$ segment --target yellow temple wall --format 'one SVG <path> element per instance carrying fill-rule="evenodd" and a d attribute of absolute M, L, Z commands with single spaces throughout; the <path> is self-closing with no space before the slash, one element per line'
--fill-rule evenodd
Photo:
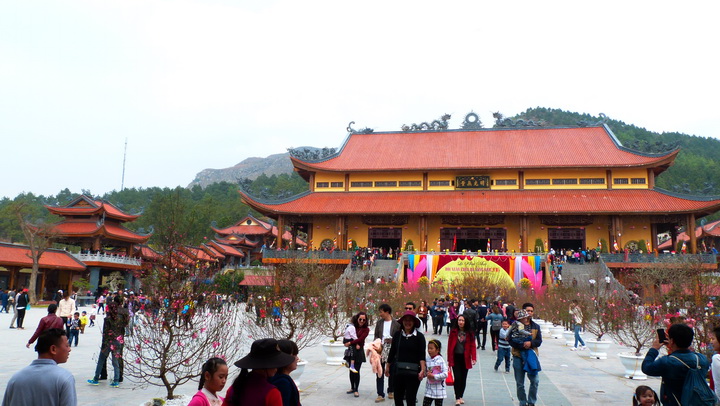
<path fill-rule="evenodd" d="M 643 168 L 637 168 L 633 169 L 613 169 L 612 172 L 613 183 L 612 185 L 613 189 L 645 189 L 649 188 L 649 183 L 647 179 L 647 169 Z M 628 178 L 629 182 L 628 184 L 615 184 L 614 181 L 615 178 Z M 641 178 L 645 179 L 645 184 L 632 184 L 630 180 L 633 178 Z"/>
<path fill-rule="evenodd" d="M 492 190 L 514 190 L 519 189 L 519 172 L 516 170 L 501 170 L 499 171 L 494 171 L 490 172 L 490 176 L 492 181 L 500 180 L 513 179 L 516 181 L 516 185 L 497 185 L 493 184 L 491 187 Z"/>
<path fill-rule="evenodd" d="M 347 223 L 348 225 L 348 239 L 354 240 L 359 247 L 368 247 L 368 231 L 370 227 L 362 222 L 360 217 L 348 217 Z"/>
<path fill-rule="evenodd" d="M 313 222 L 313 233 L 312 238 L 313 242 L 312 247 L 319 250 L 321 242 L 325 239 L 329 239 L 332 240 L 337 237 L 336 224 L 336 216 L 315 216 Z"/>
<path fill-rule="evenodd" d="M 527 181 L 524 186 L 525 189 L 561 189 L 565 190 L 570 189 L 607 189 L 607 183 L 599 184 L 580 184 L 580 178 L 606 178 L 606 173 L 604 169 L 579 169 L 575 170 L 567 169 L 562 170 L 528 170 L 524 171 L 524 177 L 525 181 L 529 179 L 550 179 L 552 183 L 548 185 L 528 185 Z M 567 178 L 579 179 L 577 184 L 553 184 L 551 179 L 564 179 Z"/>
<path fill-rule="evenodd" d="M 328 182 L 330 186 L 334 182 L 342 182 L 343 186 L 339 187 L 315 188 L 315 192 L 326 192 L 330 191 L 335 192 L 344 190 L 345 184 L 344 185 L 345 178 L 345 174 L 336 172 L 321 172 L 316 174 L 315 178 L 316 186 L 318 182 Z"/>

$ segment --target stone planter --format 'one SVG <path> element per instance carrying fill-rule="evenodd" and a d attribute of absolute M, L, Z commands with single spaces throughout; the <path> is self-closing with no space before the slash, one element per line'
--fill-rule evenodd
<path fill-rule="evenodd" d="M 546 322 L 544 322 L 540 324 L 541 334 L 545 337 L 549 337 L 550 335 L 550 328 L 552 327 L 552 323 Z"/>
<path fill-rule="evenodd" d="M 563 338 L 563 332 L 565 331 L 564 327 L 560 326 L 554 326 L 550 327 L 550 335 L 555 339 L 559 339 Z"/>
<path fill-rule="evenodd" d="M 331 365 L 342 365 L 344 352 L 346 347 L 339 340 L 338 342 L 326 342 L 322 344 L 323 350 L 326 356 L 326 364 Z"/>
<path fill-rule="evenodd" d="M 591 358 L 600 359 L 607 359 L 607 352 L 609 348 L 613 341 L 605 340 L 600 341 L 594 340 L 586 340 L 586 345 L 590 351 L 588 356 Z"/>
<path fill-rule="evenodd" d="M 647 376 L 641 370 L 641 366 L 643 361 L 645 357 L 641 355 L 636 355 L 632 352 L 623 352 L 618 354 L 618 356 L 625 370 L 624 377 L 629 379 L 638 380 L 647 380 Z"/>
<path fill-rule="evenodd" d="M 575 338 L 574 331 L 563 331 L 563 336 L 565 340 L 565 344 L 566 346 L 573 347 L 575 343 Z M 584 333 L 581 330 L 580 335 L 584 342 L 585 340 Z"/>
<path fill-rule="evenodd" d="M 296 385 L 296 386 L 300 387 L 300 377 L 301 377 L 308 362 L 303 360 L 297 362 L 297 369 L 291 372 L 290 376 L 294 381 Z"/>

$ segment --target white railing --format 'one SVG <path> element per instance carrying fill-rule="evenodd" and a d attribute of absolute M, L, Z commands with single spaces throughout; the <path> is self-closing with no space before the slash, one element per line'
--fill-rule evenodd
<path fill-rule="evenodd" d="M 141 263 L 141 259 L 118 255 L 114 254 L 96 253 L 73 253 L 72 255 L 78 259 L 83 262 L 98 262 L 113 263 L 127 265 L 140 266 L 142 262 Z"/>

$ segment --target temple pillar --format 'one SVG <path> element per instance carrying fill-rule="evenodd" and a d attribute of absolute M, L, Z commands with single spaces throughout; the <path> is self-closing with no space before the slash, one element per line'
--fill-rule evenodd
<path fill-rule="evenodd" d="M 19 287 L 17 285 L 16 287 L 17 281 L 17 276 L 19 269 L 18 267 L 6 267 L 10 273 L 8 289 L 15 289 Z"/>
<path fill-rule="evenodd" d="M 43 299 L 43 295 L 45 291 L 46 285 L 46 280 L 47 270 L 41 270 L 40 290 L 40 294 L 38 295 L 36 290 L 36 294 L 39 301 Z"/>
<path fill-rule="evenodd" d="M 652 239 L 651 243 L 653 251 L 657 250 L 657 239 L 658 231 L 657 224 L 653 223 L 652 225 L 651 223 L 651 233 Z"/>
<path fill-rule="evenodd" d="M 520 238 L 522 247 L 519 252 L 530 252 L 528 244 L 529 220 L 527 215 L 521 215 L 520 218 Z M 509 243 L 508 246 L 509 248 Z"/>
<path fill-rule="evenodd" d="M 427 217 L 423 216 L 420 217 L 420 223 L 419 221 L 420 228 L 419 232 L 421 239 L 420 243 L 420 247 L 421 251 L 428 251 L 428 247 L 427 224 Z"/>
<path fill-rule="evenodd" d="M 336 245 L 338 250 L 348 250 L 347 245 L 348 247 L 347 240 L 347 232 L 346 228 L 347 220 L 346 216 L 338 216 L 336 222 L 336 231 L 338 240 Z"/>
<path fill-rule="evenodd" d="M 93 292 L 97 291 L 97 290 L 100 285 L 100 267 L 90 267 L 88 268 L 89 272 L 89 282 L 91 286 L 91 289 Z"/>
<path fill-rule="evenodd" d="M 671 247 L 670 251 L 672 252 L 676 251 L 677 247 L 677 229 L 676 227 L 672 227 L 670 231 L 671 241 Z"/>
<path fill-rule="evenodd" d="M 691 254 L 697 254 L 697 239 L 695 231 L 696 228 L 695 223 L 695 213 L 690 213 L 692 214 L 688 214 L 686 222 L 687 224 L 686 233 L 689 237 L 689 241 L 690 245 L 689 250 Z"/>
<path fill-rule="evenodd" d="M 278 230 L 276 238 L 276 249 L 280 250 L 283 249 L 284 243 L 284 241 L 282 237 L 284 233 L 285 225 L 285 219 L 283 215 L 278 215 L 277 224 L 277 228 Z"/>
<path fill-rule="evenodd" d="M 102 247 L 101 243 L 100 236 L 98 236 L 93 239 L 92 251 L 98 252 L 101 251 Z"/>
<path fill-rule="evenodd" d="M 68 275 L 68 280 L 67 291 L 69 292 L 73 292 L 74 289 L 73 284 L 73 271 L 69 270 L 67 271 Z"/>
<path fill-rule="evenodd" d="M 125 286 L 125 290 L 134 290 L 133 281 L 133 275 L 132 271 L 126 271 L 124 272 Z"/>

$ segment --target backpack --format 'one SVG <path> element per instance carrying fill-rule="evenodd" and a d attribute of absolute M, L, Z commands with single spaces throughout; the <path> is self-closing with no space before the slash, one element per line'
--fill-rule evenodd
<path fill-rule="evenodd" d="M 671 356 L 682 363 L 688 370 L 682 389 L 681 399 L 678 401 L 677 397 L 673 394 L 677 403 L 682 406 L 715 406 L 717 399 L 714 393 L 709 387 L 702 372 L 699 362 L 699 355 L 695 353 L 697 361 L 696 367 L 692 368 L 675 356 Z"/>
<path fill-rule="evenodd" d="M 493 331 L 497 331 L 501 329 L 502 325 L 502 320 L 500 319 L 492 319 L 491 324 L 491 328 Z"/>

